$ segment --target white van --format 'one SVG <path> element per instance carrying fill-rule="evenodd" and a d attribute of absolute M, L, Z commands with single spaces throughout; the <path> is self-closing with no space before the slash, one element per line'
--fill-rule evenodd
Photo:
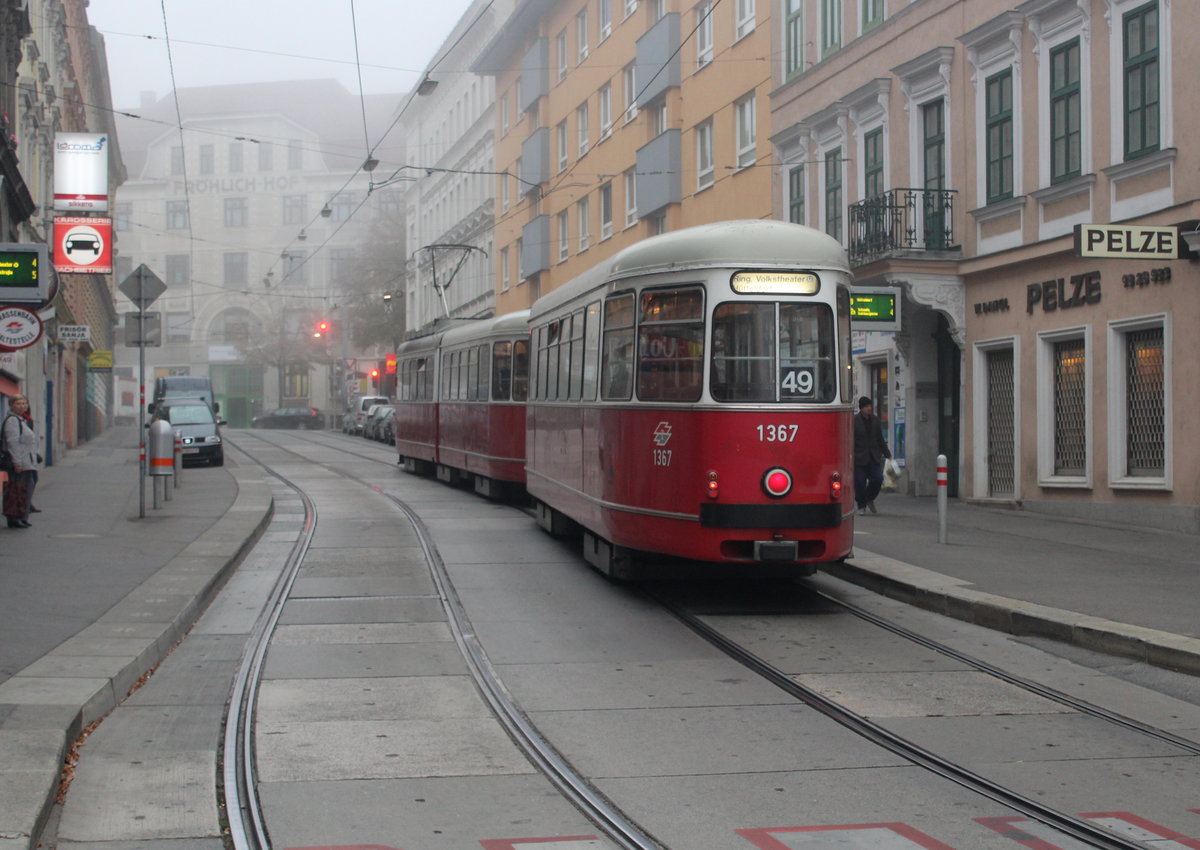
<path fill-rule="evenodd" d="M 375 395 L 356 395 L 351 398 L 350 403 L 342 420 L 342 433 L 361 434 L 367 418 L 367 414 L 371 407 L 375 405 L 389 403 L 389 399 L 385 396 Z"/>

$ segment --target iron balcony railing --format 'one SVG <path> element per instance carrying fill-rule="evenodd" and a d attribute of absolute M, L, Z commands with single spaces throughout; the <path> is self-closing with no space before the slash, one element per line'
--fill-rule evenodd
<path fill-rule="evenodd" d="M 946 251 L 958 248 L 954 232 L 954 206 L 957 190 L 896 188 L 849 206 L 849 257 L 852 265 L 861 265 L 897 252 Z"/>

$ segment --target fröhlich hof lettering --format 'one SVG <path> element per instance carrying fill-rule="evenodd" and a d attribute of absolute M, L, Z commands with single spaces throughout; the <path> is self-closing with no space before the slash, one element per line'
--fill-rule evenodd
<path fill-rule="evenodd" d="M 1044 312 L 1052 312 L 1059 309 L 1066 309 L 1091 304 L 1098 304 L 1101 300 L 1101 276 L 1099 270 L 1087 273 L 1027 285 L 1027 313 L 1032 314 L 1039 303 Z"/>

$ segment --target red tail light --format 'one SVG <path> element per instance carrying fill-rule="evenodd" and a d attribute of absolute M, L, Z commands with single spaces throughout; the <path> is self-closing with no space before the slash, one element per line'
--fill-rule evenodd
<path fill-rule="evenodd" d="M 706 480 L 706 493 L 709 499 L 717 499 L 719 495 L 718 475 L 715 470 L 711 470 L 707 473 Z"/>
<path fill-rule="evenodd" d="M 840 472 L 835 471 L 831 474 L 830 489 L 830 496 L 832 500 L 837 501 L 841 499 L 843 488 Z"/>
<path fill-rule="evenodd" d="M 786 470 L 778 467 L 767 470 L 762 479 L 762 486 L 765 493 L 772 498 L 781 498 L 787 495 L 792 488 L 792 477 Z"/>

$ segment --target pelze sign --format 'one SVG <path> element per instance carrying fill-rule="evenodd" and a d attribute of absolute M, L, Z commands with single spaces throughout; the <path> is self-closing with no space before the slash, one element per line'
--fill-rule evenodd
<path fill-rule="evenodd" d="M 1075 226 L 1075 252 L 1078 257 L 1165 260 L 1182 258 L 1186 250 L 1180 237 L 1178 227 L 1099 224 L 1083 224 Z"/>

